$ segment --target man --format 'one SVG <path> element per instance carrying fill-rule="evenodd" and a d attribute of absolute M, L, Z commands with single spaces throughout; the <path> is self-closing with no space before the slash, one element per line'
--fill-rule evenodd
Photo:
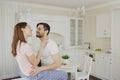
<path fill-rule="evenodd" d="M 40 45 L 43 46 L 41 50 L 40 50 L 41 52 L 40 57 L 40 61 L 42 66 L 40 67 L 41 66 L 37 67 L 32 66 L 34 67 L 32 67 L 33 69 L 30 74 L 32 75 L 33 74 L 38 74 L 38 78 L 40 78 L 36 80 L 67 80 L 67 73 L 63 71 L 59 70 L 56 69 L 59 68 L 61 65 L 60 55 L 58 49 L 57 45 L 54 41 L 49 38 L 48 39 L 48 35 L 50 31 L 50 26 L 46 23 L 38 23 L 37 26 L 36 35 L 40 40 L 40 42 L 41 40 Z M 41 78 L 43 79 L 40 79 Z"/>
<path fill-rule="evenodd" d="M 48 37 L 50 30 L 50 26 L 46 23 L 38 23 L 37 26 L 36 35 L 40 40 L 41 41 L 41 45 L 45 43 L 47 44 L 45 45 L 43 50 L 41 54 L 41 64 L 44 68 L 44 70 L 55 69 L 59 68 L 61 66 L 60 55 L 59 53 L 57 44 L 51 39 Z"/>

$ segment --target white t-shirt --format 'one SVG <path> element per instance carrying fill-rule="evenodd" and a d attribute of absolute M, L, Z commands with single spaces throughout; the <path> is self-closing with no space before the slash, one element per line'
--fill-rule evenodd
<path fill-rule="evenodd" d="M 32 65 L 28 59 L 27 56 L 31 56 L 33 53 L 33 51 L 31 47 L 28 43 L 24 43 L 22 42 L 19 48 L 19 45 L 17 48 L 17 53 L 16 57 L 15 57 L 22 72 L 24 74 L 27 76 L 29 76 L 29 74 L 31 70 Z"/>
<path fill-rule="evenodd" d="M 58 54 L 59 52 L 57 44 L 51 39 L 48 39 L 48 42 L 41 55 L 41 60 L 42 66 L 46 66 L 52 64 L 53 62 L 53 58 L 51 57 L 55 54 Z"/>

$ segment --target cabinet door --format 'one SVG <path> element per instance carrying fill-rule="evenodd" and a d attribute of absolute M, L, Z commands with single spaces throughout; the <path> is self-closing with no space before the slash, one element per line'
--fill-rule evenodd
<path fill-rule="evenodd" d="M 112 59 L 111 55 L 106 55 L 106 76 L 105 74 L 106 79 L 111 80 L 112 78 Z"/>
<path fill-rule="evenodd" d="M 97 15 L 96 20 L 96 36 L 99 37 L 110 37 L 111 35 L 111 13 L 103 13 L 105 14 L 101 14 Z"/>
<path fill-rule="evenodd" d="M 97 76 L 98 77 L 102 79 L 105 79 L 110 80 L 112 78 L 111 71 L 112 61 L 111 63 L 112 58 L 111 60 L 111 55 L 109 54 L 103 53 L 101 54 L 96 54 L 95 67 L 95 73 Z"/>
<path fill-rule="evenodd" d="M 77 35 L 76 33 L 77 37 L 77 46 L 82 45 L 83 39 L 83 20 L 78 19 L 77 26 Z"/>
<path fill-rule="evenodd" d="M 83 38 L 82 34 L 83 35 L 82 31 L 83 33 L 83 27 L 82 23 L 83 25 L 83 20 L 78 18 L 71 18 L 70 21 L 70 47 L 74 47 L 77 46 L 77 47 L 81 45 L 82 45 Z"/>
<path fill-rule="evenodd" d="M 70 46 L 75 46 L 76 44 L 76 20 L 74 19 L 70 19 Z"/>
<path fill-rule="evenodd" d="M 96 55 L 96 61 L 95 59 L 96 63 L 95 68 L 96 66 L 95 71 L 96 75 L 100 77 L 104 77 L 106 75 L 105 72 L 106 71 L 105 68 L 106 64 L 105 57 L 100 55 Z"/>

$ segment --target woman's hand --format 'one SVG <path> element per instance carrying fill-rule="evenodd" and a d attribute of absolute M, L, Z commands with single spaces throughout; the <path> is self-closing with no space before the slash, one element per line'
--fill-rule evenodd
<path fill-rule="evenodd" d="M 46 44 L 47 46 L 48 40 L 47 38 L 43 38 L 41 41 L 41 47 L 44 48 L 45 48 Z"/>
<path fill-rule="evenodd" d="M 41 73 L 41 68 L 37 66 L 33 66 L 32 65 L 31 70 L 29 74 L 31 76 L 37 75 L 40 71 Z"/>

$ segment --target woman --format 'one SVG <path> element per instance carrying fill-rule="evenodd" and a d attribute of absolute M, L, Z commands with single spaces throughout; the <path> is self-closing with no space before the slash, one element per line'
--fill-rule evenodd
<path fill-rule="evenodd" d="M 38 67 L 36 66 L 39 64 L 40 58 L 41 55 L 40 55 L 44 47 L 46 46 L 47 42 L 45 41 L 43 41 L 39 48 L 38 52 L 36 56 L 34 55 L 31 47 L 27 42 L 28 37 L 31 37 L 32 35 L 32 31 L 29 25 L 25 22 L 21 22 L 17 24 L 16 24 L 14 28 L 14 32 L 12 44 L 12 53 L 14 57 L 15 57 L 22 72 L 27 76 L 26 79 L 29 80 L 67 80 L 67 74 L 65 72 L 57 70 L 44 70 L 44 68 Z M 53 78 L 54 77 L 51 77 L 56 75 L 60 75 L 62 76 L 57 76 Z"/>

